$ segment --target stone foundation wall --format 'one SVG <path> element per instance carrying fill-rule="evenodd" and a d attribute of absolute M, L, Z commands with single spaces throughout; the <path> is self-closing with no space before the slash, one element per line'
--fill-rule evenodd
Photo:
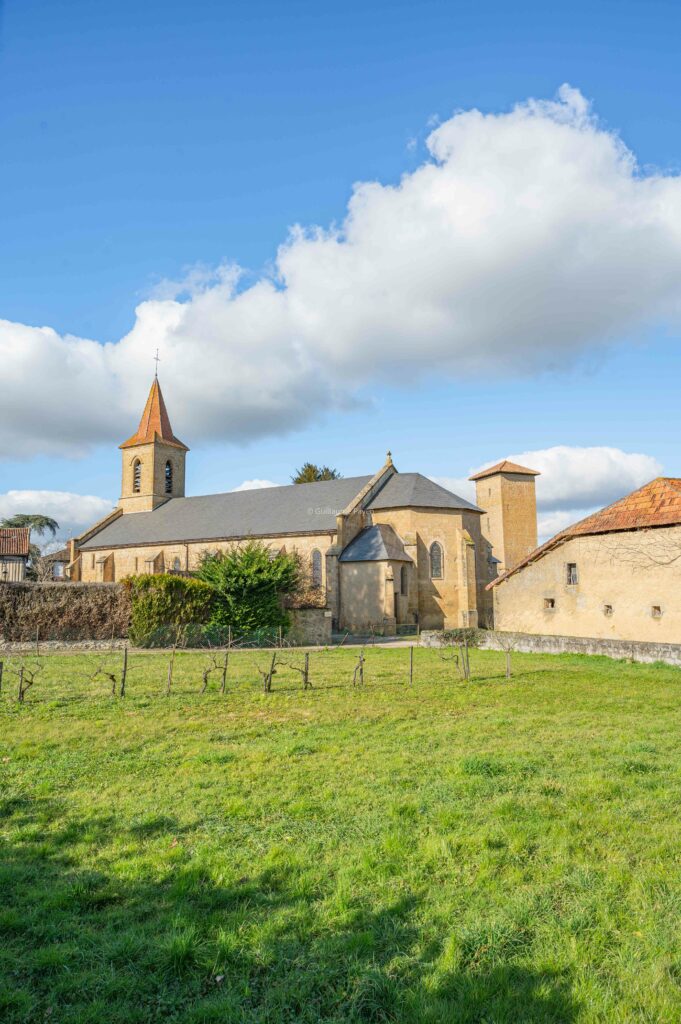
<path fill-rule="evenodd" d="M 127 590 L 123 586 L 111 584 L 46 583 L 21 582 L 17 583 L 0 583 L 0 643 L 35 642 L 36 638 L 45 642 L 106 642 L 127 636 L 130 613 L 130 600 Z"/>
<path fill-rule="evenodd" d="M 309 609 L 295 609 L 290 611 L 291 621 L 291 628 L 287 636 L 287 641 L 300 646 L 323 646 L 330 645 L 332 633 L 332 615 L 323 608 L 311 608 Z"/>
<path fill-rule="evenodd" d="M 504 650 L 502 644 L 511 636 L 514 641 L 514 650 L 523 653 L 537 653 L 560 654 L 565 653 L 606 656 L 618 660 L 627 660 L 644 663 L 663 662 L 681 667 L 681 644 L 664 643 L 643 641 L 627 641 L 597 638 L 590 638 L 518 633 L 511 634 L 498 631 L 482 631 L 480 648 L 490 650 Z M 422 646 L 438 646 L 439 634 L 434 631 L 425 631 L 421 633 L 420 640 Z"/>

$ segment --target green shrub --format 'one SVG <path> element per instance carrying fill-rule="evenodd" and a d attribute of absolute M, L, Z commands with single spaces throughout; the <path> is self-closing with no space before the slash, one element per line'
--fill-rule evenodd
<path fill-rule="evenodd" d="M 262 542 L 252 541 L 228 551 L 205 555 L 197 573 L 198 578 L 214 590 L 216 596 L 209 624 L 219 629 L 230 627 L 237 636 L 257 631 L 289 627 L 289 618 L 283 606 L 284 597 L 296 591 L 300 575 L 299 562 L 295 555 L 282 552 L 276 553 Z"/>
<path fill-rule="evenodd" d="M 129 636 L 132 643 L 141 646 L 165 646 L 181 640 L 189 627 L 194 631 L 200 626 L 209 622 L 216 600 L 216 594 L 213 588 L 200 580 L 170 575 L 141 575 L 126 579 L 123 583 L 129 588 L 131 596 L 131 616 Z"/>

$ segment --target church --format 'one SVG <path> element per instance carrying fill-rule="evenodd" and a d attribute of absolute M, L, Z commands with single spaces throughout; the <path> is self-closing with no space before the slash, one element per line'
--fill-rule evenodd
<path fill-rule="evenodd" d="M 537 544 L 535 471 L 504 461 L 476 475 L 477 504 L 473 504 L 416 472 L 399 473 L 390 454 L 375 473 L 320 482 L 193 497 L 185 497 L 185 463 L 189 449 L 173 432 L 159 381 L 155 376 L 137 431 L 121 444 L 122 472 L 120 500 L 110 514 L 70 542 L 70 579 L 85 582 L 111 582 L 142 573 L 192 572 L 204 555 L 258 538 L 274 549 L 298 552 L 336 630 L 393 634 L 399 625 L 419 625 L 423 630 L 491 625 L 490 581 L 533 551 Z"/>

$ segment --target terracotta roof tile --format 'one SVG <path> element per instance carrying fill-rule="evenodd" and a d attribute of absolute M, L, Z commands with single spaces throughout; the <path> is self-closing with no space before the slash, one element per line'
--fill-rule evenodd
<path fill-rule="evenodd" d="M 27 557 L 29 554 L 30 532 L 30 528 L 0 528 L 0 556 L 19 556 Z"/>
<path fill-rule="evenodd" d="M 539 471 L 527 468 L 506 460 L 502 460 L 496 464 L 481 471 L 468 478 L 472 481 L 475 481 L 493 475 L 500 473 L 509 473 L 533 476 L 540 475 Z"/>
<path fill-rule="evenodd" d="M 155 377 L 137 430 L 135 434 L 118 447 L 123 449 L 146 443 L 151 443 L 157 439 L 184 450 L 188 450 L 187 446 L 174 436 L 158 379 Z"/>
<path fill-rule="evenodd" d="M 681 479 L 659 477 L 623 498 L 567 528 L 559 533 L 488 585 L 488 589 L 507 578 L 528 564 L 536 561 L 544 555 L 573 537 L 677 525 L 681 525 Z"/>

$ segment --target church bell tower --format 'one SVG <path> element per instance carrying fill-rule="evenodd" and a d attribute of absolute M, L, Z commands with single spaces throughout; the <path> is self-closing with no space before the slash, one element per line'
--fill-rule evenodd
<path fill-rule="evenodd" d="M 170 499 L 185 496 L 185 460 L 188 449 L 173 433 L 157 376 L 155 376 L 138 428 L 135 434 L 119 446 L 122 453 L 122 480 L 121 495 L 118 505 L 124 513 L 145 512 L 152 511 Z"/>

